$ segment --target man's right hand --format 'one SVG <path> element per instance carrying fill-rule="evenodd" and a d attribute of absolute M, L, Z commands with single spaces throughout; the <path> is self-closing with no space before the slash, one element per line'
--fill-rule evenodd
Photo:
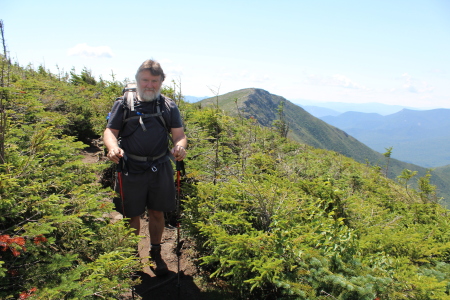
<path fill-rule="evenodd" d="M 119 130 L 116 129 L 106 128 L 104 132 L 103 139 L 105 145 L 108 150 L 107 156 L 109 160 L 113 161 L 114 163 L 118 164 L 120 160 L 124 155 L 124 151 L 118 145 L 118 140 Z"/>
<path fill-rule="evenodd" d="M 120 159 L 124 156 L 124 152 L 122 148 L 117 147 L 109 150 L 107 155 L 108 159 L 112 161 L 117 164 L 119 163 Z"/>

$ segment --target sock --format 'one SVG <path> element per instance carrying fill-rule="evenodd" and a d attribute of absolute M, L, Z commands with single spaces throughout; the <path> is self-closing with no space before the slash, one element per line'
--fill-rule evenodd
<path fill-rule="evenodd" d="M 161 244 L 151 244 L 152 249 L 153 248 L 157 248 L 161 246 Z"/>

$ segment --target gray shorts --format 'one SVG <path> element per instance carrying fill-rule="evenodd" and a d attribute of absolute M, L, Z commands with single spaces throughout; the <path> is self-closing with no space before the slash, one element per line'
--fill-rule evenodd
<path fill-rule="evenodd" d="M 173 168 L 170 160 L 156 166 L 156 170 L 151 168 L 142 173 L 128 173 L 128 175 L 122 174 L 122 182 L 123 202 L 120 196 L 114 199 L 116 210 L 123 214 L 127 218 L 133 217 L 141 215 L 148 209 L 158 211 L 168 212 L 176 210 L 176 193 Z M 115 190 L 120 194 L 120 187 L 116 176 Z M 122 212 L 124 208 L 125 213 Z"/>

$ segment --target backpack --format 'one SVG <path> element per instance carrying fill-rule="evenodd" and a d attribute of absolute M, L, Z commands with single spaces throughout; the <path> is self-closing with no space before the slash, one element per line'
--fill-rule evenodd
<path fill-rule="evenodd" d="M 156 108 L 157 112 L 150 114 L 144 114 L 137 112 L 137 115 L 130 117 L 129 118 L 130 112 L 135 111 L 134 106 L 134 99 L 136 96 L 137 91 L 136 87 L 136 83 L 127 83 L 122 92 L 123 96 L 116 99 L 116 101 L 122 101 L 122 106 L 124 110 L 122 125 L 122 129 L 119 133 L 119 138 L 123 138 L 124 136 L 120 134 L 123 132 L 124 127 L 127 123 L 129 121 L 133 119 L 138 119 L 143 131 L 147 131 L 143 120 L 147 118 L 154 117 L 159 117 L 160 122 L 165 129 L 168 134 L 170 131 L 162 114 L 163 107 L 166 101 L 161 101 L 160 99 L 156 100 Z M 111 113 L 110 111 L 105 119 L 109 120 Z M 135 128 L 128 136 L 134 133 L 134 132 L 138 127 Z"/>

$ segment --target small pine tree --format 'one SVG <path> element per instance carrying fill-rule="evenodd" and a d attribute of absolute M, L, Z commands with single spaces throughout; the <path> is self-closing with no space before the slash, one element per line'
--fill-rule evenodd
<path fill-rule="evenodd" d="M 385 176 L 388 177 L 389 165 L 390 161 L 393 148 L 392 146 L 388 148 L 385 148 L 386 152 L 382 154 L 386 157 L 386 161 Z"/>
<path fill-rule="evenodd" d="M 281 137 L 286 138 L 288 134 L 289 130 L 289 125 L 287 124 L 286 119 L 284 112 L 284 108 L 285 102 L 281 101 L 277 109 L 277 112 L 278 120 L 274 120 L 272 124 Z"/>

